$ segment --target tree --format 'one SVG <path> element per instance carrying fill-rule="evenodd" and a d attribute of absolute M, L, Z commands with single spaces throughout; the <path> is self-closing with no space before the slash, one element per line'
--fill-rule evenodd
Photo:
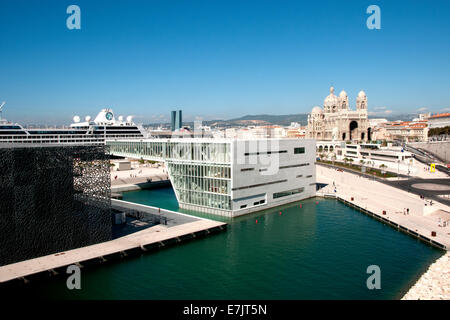
<path fill-rule="evenodd" d="M 381 171 L 382 174 L 386 175 L 385 167 L 386 168 L 388 167 L 384 164 L 382 164 L 378 167 L 380 167 Z"/>
<path fill-rule="evenodd" d="M 447 134 L 447 135 L 450 134 L 450 126 L 446 126 L 446 127 L 437 128 L 433 128 L 429 129 L 428 134 L 428 136 L 433 136 Z"/>

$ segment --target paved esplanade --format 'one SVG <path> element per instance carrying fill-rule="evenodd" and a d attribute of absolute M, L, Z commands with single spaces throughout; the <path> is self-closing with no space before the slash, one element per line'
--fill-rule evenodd
<path fill-rule="evenodd" d="M 152 167 L 148 165 L 144 165 L 138 164 L 130 170 L 118 171 L 111 171 L 111 186 L 113 187 L 127 185 L 132 185 L 146 182 L 150 179 L 153 181 L 159 181 L 168 180 L 168 175 L 167 170 L 164 166 L 158 167 Z"/>
<path fill-rule="evenodd" d="M 427 179 L 411 178 L 409 179 L 393 180 L 387 181 L 384 183 L 393 186 L 412 193 L 416 195 L 422 195 L 427 198 L 436 201 L 440 202 L 448 206 L 450 205 L 450 200 L 443 198 L 438 196 L 446 195 L 450 194 L 450 178 L 438 179 Z"/>
<path fill-rule="evenodd" d="M 387 213 L 383 217 L 425 236 L 450 248 L 450 222 L 445 227 L 441 226 L 444 221 L 450 221 L 450 211 L 450 207 L 441 203 L 434 202 L 432 206 L 425 206 L 425 202 L 417 195 L 389 185 L 353 174 L 346 172 L 341 172 L 334 169 L 319 165 L 317 165 L 317 182 L 329 184 L 322 190 L 327 193 L 335 194 L 339 197 L 344 199 L 370 211 L 379 214 L 385 209 Z M 436 232 L 436 237 L 431 236 L 432 231 Z M 336 192 L 334 192 L 333 181 L 336 186 Z M 409 214 L 405 214 L 405 209 L 409 209 Z M 352 202 L 351 197 L 354 198 Z"/>

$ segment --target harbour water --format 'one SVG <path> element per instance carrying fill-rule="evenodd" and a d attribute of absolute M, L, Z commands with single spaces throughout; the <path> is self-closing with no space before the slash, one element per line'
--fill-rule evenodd
<path fill-rule="evenodd" d="M 400 299 L 430 265 L 444 253 L 373 219 L 335 200 L 313 198 L 289 205 L 264 211 L 228 221 L 229 226 L 226 232 L 155 252 L 82 271 L 81 290 L 68 290 L 64 279 L 30 285 L 28 292 L 41 298 L 80 299 Z M 125 192 L 123 200 L 152 205 L 174 210 L 178 210 L 176 199 L 171 188 Z M 378 265 L 381 270 L 381 290 L 369 290 L 365 283 L 370 275 L 365 272 L 369 265 Z"/>

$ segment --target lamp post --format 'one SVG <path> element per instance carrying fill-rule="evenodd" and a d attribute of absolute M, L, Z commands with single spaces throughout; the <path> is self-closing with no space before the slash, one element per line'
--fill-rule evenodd
<path fill-rule="evenodd" d="M 375 181 L 375 173 L 374 169 L 375 163 L 372 159 L 371 165 L 372 163 L 372 170 L 373 168 L 372 173 L 373 177 L 373 181 Z"/>
<path fill-rule="evenodd" d="M 410 173 L 410 165 L 412 161 L 412 160 L 411 158 L 408 162 L 408 179 L 409 181 Z"/>

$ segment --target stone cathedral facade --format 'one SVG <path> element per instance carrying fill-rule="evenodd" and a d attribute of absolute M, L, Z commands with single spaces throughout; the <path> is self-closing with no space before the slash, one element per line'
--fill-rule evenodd
<path fill-rule="evenodd" d="M 316 105 L 308 116 L 307 137 L 312 139 L 330 141 L 371 141 L 371 129 L 369 126 L 367 106 L 367 97 L 364 91 L 359 91 L 356 101 L 356 110 L 350 110 L 349 103 L 347 94 L 343 89 L 338 97 L 334 93 L 334 88 L 331 86 L 329 95 L 325 98 L 323 108 Z"/>

